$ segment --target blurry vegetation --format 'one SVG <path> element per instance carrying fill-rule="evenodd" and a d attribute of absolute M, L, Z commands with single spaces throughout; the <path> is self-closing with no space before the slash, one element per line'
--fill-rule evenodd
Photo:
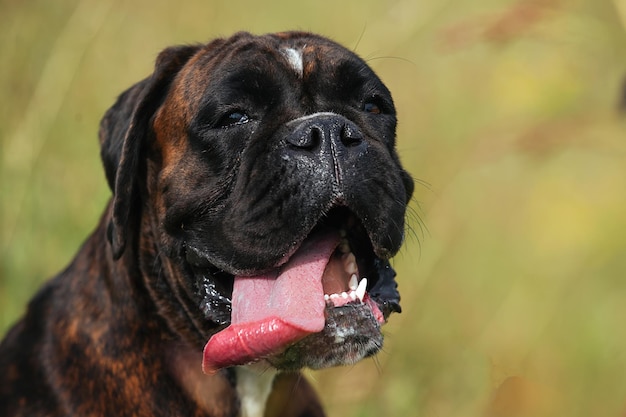
<path fill-rule="evenodd" d="M 213 1 L 0 0 L 0 313 L 0 334 L 23 313 L 25 304 L 43 281 L 64 267 L 93 228 L 109 196 L 100 164 L 96 134 L 100 117 L 121 91 L 150 73 L 157 51 L 171 44 L 204 41 L 239 30 L 261 33 L 289 29 L 312 30 L 336 39 L 366 58 L 393 91 L 399 113 L 398 143 L 402 160 L 419 183 L 410 215 L 407 244 L 396 259 L 404 311 L 389 320 L 385 352 L 354 367 L 307 373 L 319 389 L 331 415 L 358 416 L 620 416 L 626 412 L 626 143 L 623 116 L 618 112 L 626 69 L 626 3 L 622 0 L 449 1 L 427 0 L 270 1 L 262 3 L 241 0 Z"/>

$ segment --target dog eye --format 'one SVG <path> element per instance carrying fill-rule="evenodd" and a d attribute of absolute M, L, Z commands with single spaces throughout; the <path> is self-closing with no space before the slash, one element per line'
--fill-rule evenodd
<path fill-rule="evenodd" d="M 216 126 L 216 127 L 221 128 L 227 127 L 244 124 L 250 121 L 250 119 L 248 115 L 241 111 L 234 111 L 227 114 L 220 119 Z"/>
<path fill-rule="evenodd" d="M 363 106 L 363 110 L 368 113 L 375 114 L 379 114 L 383 113 L 379 105 L 374 102 L 370 101 L 366 102 L 365 102 Z"/>

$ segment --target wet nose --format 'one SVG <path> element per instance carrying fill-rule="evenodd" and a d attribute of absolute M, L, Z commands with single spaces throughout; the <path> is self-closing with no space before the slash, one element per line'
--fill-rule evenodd
<path fill-rule="evenodd" d="M 289 146 L 294 150 L 315 154 L 316 153 L 321 154 L 330 151 L 335 155 L 339 157 L 343 155 L 358 153 L 362 152 L 367 146 L 367 144 L 361 131 L 355 124 L 343 116 L 331 113 L 322 113 L 302 118 L 297 126 L 286 139 Z"/>

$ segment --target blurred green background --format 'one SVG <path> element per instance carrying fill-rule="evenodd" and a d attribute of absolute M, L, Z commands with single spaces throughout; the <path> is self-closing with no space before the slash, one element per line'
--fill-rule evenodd
<path fill-rule="evenodd" d="M 626 1 L 587 0 L 485 1 L 399 0 L 290 1 L 202 0 L 154 1 L 88 0 L 0 0 L 0 335 L 23 313 L 25 304 L 43 281 L 64 267 L 93 228 L 110 195 L 101 167 L 96 136 L 100 117 L 121 91 L 150 73 L 156 54 L 167 45 L 204 41 L 240 30 L 262 33 L 290 29 L 312 30 L 333 38 L 362 55 L 392 90 L 399 112 L 399 149 L 403 162 L 419 183 L 411 209 L 407 244 L 395 260 L 404 312 L 390 319 L 384 352 L 356 366 L 306 374 L 318 387 L 331 416 L 623 416 L 626 411 L 626 143 L 624 116 L 619 111 L 626 68 Z"/>

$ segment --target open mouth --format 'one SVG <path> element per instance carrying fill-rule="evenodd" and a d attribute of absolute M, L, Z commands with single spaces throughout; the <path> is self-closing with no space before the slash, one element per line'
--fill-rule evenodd
<path fill-rule="evenodd" d="M 213 335 L 204 348 L 203 368 L 205 372 L 213 372 L 224 367 L 246 364 L 277 355 L 293 344 L 308 336 L 325 330 L 327 320 L 336 310 L 354 306 L 370 315 L 376 327 L 382 326 L 391 312 L 400 312 L 398 295 L 394 278 L 395 273 L 387 261 L 376 257 L 364 226 L 347 208 L 332 209 L 319 223 L 283 265 L 261 274 L 249 276 L 232 276 L 233 285 L 231 299 L 230 320 L 223 323 L 229 326 Z M 221 304 L 228 301 L 226 294 L 213 287 L 213 292 L 205 290 L 205 307 L 209 307 L 217 295 Z"/>

